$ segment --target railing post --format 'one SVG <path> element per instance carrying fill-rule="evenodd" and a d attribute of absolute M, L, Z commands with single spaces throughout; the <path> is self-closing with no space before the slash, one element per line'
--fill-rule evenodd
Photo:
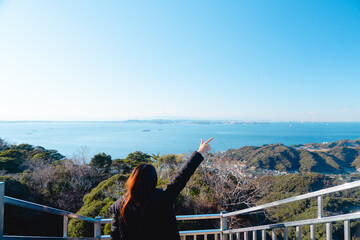
<path fill-rule="evenodd" d="M 326 240 L 332 240 L 332 223 L 326 223 Z"/>
<path fill-rule="evenodd" d="M 257 231 L 255 229 L 253 232 L 253 240 L 257 240 Z"/>
<path fill-rule="evenodd" d="M 272 240 L 277 240 L 276 230 L 274 227 L 272 230 Z"/>
<path fill-rule="evenodd" d="M 344 240 L 350 240 L 350 235 L 351 237 L 350 232 L 350 220 L 345 220 L 344 223 Z"/>
<path fill-rule="evenodd" d="M 101 237 L 101 223 L 100 225 L 101 216 L 98 216 L 94 218 L 98 220 L 98 222 L 94 223 L 94 238 L 96 238 L 100 239 Z"/>
<path fill-rule="evenodd" d="M 262 240 L 266 240 L 266 231 L 264 230 L 262 230 Z"/>
<path fill-rule="evenodd" d="M 249 240 L 249 232 L 244 232 L 244 240 Z M 241 239 L 239 234 L 239 240 Z"/>
<path fill-rule="evenodd" d="M 284 240 L 288 240 L 288 231 L 289 231 L 288 227 L 284 227 Z"/>
<path fill-rule="evenodd" d="M 316 230 L 315 232 L 316 228 L 315 230 L 315 224 L 311 224 L 310 227 L 310 240 L 315 240 L 315 234 Z"/>
<path fill-rule="evenodd" d="M 227 230 L 227 217 L 222 216 L 227 212 L 225 211 L 221 211 L 220 214 L 220 226 L 221 232 L 220 237 L 221 235 L 221 240 L 225 240 L 225 236 L 223 232 L 223 231 Z"/>
<path fill-rule="evenodd" d="M 0 240 L 4 239 L 3 238 L 4 219 L 4 200 L 5 188 L 5 184 L 4 182 L 0 182 Z"/>
<path fill-rule="evenodd" d="M 323 196 L 318 196 L 318 218 L 322 218 L 323 216 Z"/>
<path fill-rule="evenodd" d="M 301 226 L 296 226 L 296 240 L 301 240 Z"/>
<path fill-rule="evenodd" d="M 63 219 L 63 238 L 67 238 L 68 236 L 68 222 L 69 218 L 66 216 L 64 216 Z"/>

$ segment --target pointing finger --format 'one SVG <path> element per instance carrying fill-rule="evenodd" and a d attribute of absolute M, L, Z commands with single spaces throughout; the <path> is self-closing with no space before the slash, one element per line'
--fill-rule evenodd
<path fill-rule="evenodd" d="M 204 141 L 203 142 L 203 138 L 201 138 L 201 145 L 202 145 Z"/>

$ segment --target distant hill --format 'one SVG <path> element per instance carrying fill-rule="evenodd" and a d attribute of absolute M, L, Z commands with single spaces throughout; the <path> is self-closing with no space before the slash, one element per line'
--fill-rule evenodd
<path fill-rule="evenodd" d="M 353 140 L 347 140 L 347 139 L 329 143 L 324 143 L 320 144 L 314 143 L 300 145 L 286 146 L 282 144 L 271 144 L 258 147 L 252 146 L 248 146 L 237 149 L 230 149 L 225 152 L 223 156 L 224 159 L 230 161 L 239 161 L 246 165 L 247 167 L 257 169 L 266 169 L 290 172 L 294 171 L 305 172 L 316 172 L 328 174 L 336 174 L 354 172 L 358 169 L 360 170 L 360 138 Z"/>
<path fill-rule="evenodd" d="M 313 143 L 303 144 L 293 145 L 292 147 L 298 148 L 302 148 L 310 150 L 325 150 L 336 147 L 345 147 L 356 148 L 360 148 L 360 137 L 355 140 L 350 140 L 346 139 L 338 141 L 327 143 L 328 142 L 320 143 Z"/>

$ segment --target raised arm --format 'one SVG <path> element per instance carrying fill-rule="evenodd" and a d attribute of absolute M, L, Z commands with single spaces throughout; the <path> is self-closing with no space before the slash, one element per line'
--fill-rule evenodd
<path fill-rule="evenodd" d="M 212 149 L 211 148 L 209 144 L 209 142 L 214 138 L 210 138 L 207 142 L 204 143 L 203 139 L 201 139 L 201 143 L 199 149 L 192 154 L 173 179 L 167 186 L 165 193 L 168 197 L 170 201 L 175 202 L 175 200 L 182 190 L 186 185 L 190 178 L 192 176 L 196 169 L 204 159 L 202 155 Z"/>

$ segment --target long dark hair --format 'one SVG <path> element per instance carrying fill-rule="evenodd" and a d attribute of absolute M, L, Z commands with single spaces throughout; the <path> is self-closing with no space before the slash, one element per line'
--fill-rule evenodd
<path fill-rule="evenodd" d="M 136 206 L 140 211 L 144 211 L 145 208 L 150 196 L 155 190 L 157 182 L 157 174 L 155 169 L 152 165 L 148 164 L 140 164 L 133 170 L 128 179 L 125 185 L 127 191 L 123 199 L 121 206 L 120 216 L 122 220 L 126 223 L 125 216 L 125 212 L 126 208 L 130 202 Z"/>

